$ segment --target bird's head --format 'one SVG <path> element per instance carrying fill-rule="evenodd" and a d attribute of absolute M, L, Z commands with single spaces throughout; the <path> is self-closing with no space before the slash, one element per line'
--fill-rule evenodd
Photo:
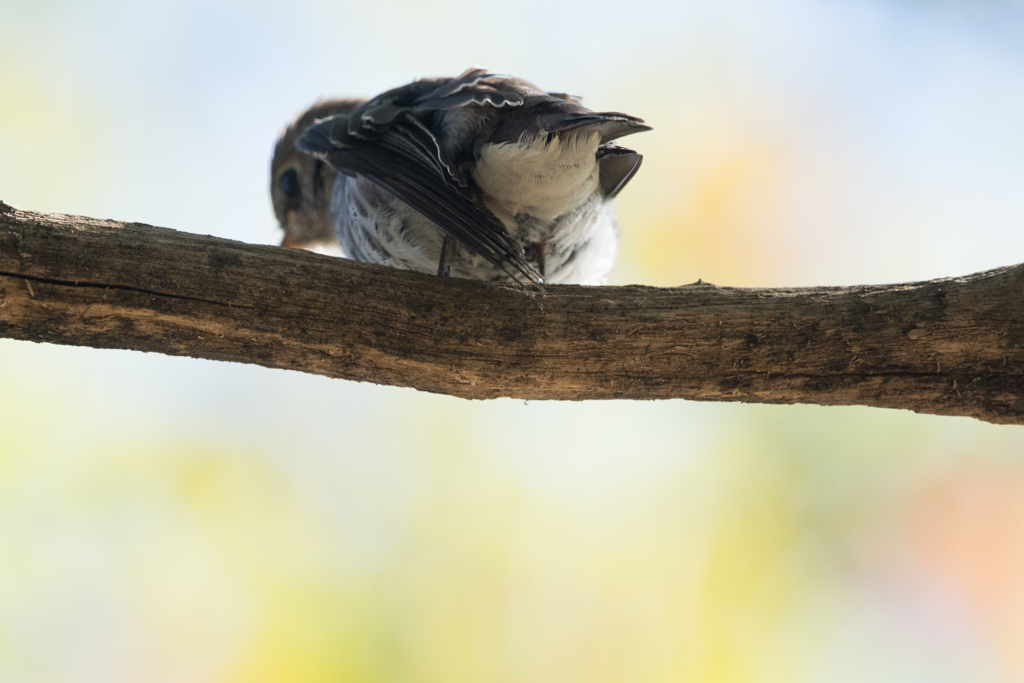
<path fill-rule="evenodd" d="M 362 103 L 360 99 L 333 99 L 320 101 L 299 115 L 282 133 L 276 145 L 272 162 L 270 190 L 275 214 L 285 234 L 281 246 L 300 248 L 315 248 L 319 246 L 337 246 L 330 210 L 331 194 L 337 172 L 327 164 L 296 149 L 295 141 L 316 120 L 336 114 L 349 112 Z"/>

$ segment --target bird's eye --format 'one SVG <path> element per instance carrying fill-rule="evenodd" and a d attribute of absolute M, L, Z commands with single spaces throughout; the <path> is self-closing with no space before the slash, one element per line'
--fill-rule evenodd
<path fill-rule="evenodd" d="M 292 199 L 296 198 L 299 194 L 299 185 L 297 172 L 293 169 L 289 169 L 282 174 L 279 179 L 279 185 L 281 190 L 287 198 Z"/>

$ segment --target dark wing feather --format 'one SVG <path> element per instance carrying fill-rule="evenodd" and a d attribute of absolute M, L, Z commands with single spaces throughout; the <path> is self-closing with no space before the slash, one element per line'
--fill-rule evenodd
<path fill-rule="evenodd" d="M 548 133 L 559 133 L 573 131 L 599 132 L 601 136 L 601 143 L 605 144 L 622 136 L 652 130 L 642 119 L 617 112 L 595 112 L 585 111 L 577 113 L 559 113 L 539 116 L 537 123 L 538 127 Z"/>
<path fill-rule="evenodd" d="M 458 240 L 515 279 L 520 275 L 531 281 L 542 280 L 539 274 L 526 260 L 523 247 L 505 231 L 503 224 L 491 213 L 470 201 L 456 189 L 447 168 L 449 163 L 433 137 L 419 122 L 401 116 L 393 118 L 392 124 L 372 142 L 347 135 L 350 127 L 347 114 L 318 121 L 295 144 L 302 151 L 324 159 L 339 171 L 348 175 L 361 175 L 389 191 Z"/>
<path fill-rule="evenodd" d="M 533 87 L 522 81 L 505 76 L 489 73 L 481 68 L 471 68 L 458 77 L 448 80 L 432 91 L 423 94 L 416 98 L 411 110 L 417 112 L 424 112 L 455 108 L 472 104 L 487 105 L 495 107 L 514 107 L 522 105 L 525 100 L 525 95 L 533 91 Z"/>
<path fill-rule="evenodd" d="M 530 137 L 541 135 L 558 135 L 568 133 L 580 133 L 599 132 L 601 144 L 605 144 L 617 138 L 651 129 L 642 119 L 617 112 L 593 112 L 575 103 L 550 97 L 529 100 L 524 107 L 503 117 L 495 123 L 495 127 L 489 138 L 489 142 L 516 142 L 525 136 Z"/>
<path fill-rule="evenodd" d="M 603 196 L 608 199 L 614 198 L 625 186 L 639 170 L 643 157 L 634 151 L 612 144 L 606 144 L 598 148 L 597 157 L 599 168 L 599 180 Z"/>

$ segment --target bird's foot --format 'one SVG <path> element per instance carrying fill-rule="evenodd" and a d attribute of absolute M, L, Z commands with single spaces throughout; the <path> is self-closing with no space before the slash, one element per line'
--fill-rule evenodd
<path fill-rule="evenodd" d="M 443 240 L 437 275 L 440 277 L 450 277 L 451 268 L 448 262 L 454 248 L 454 241 L 452 237 L 446 234 Z"/>

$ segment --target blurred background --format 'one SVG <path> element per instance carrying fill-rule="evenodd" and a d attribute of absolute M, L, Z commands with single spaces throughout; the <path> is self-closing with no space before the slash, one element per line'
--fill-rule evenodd
<path fill-rule="evenodd" d="M 242 365 L 0 340 L 0 681 L 306 682 L 926 681 L 930 683 L 1024 681 L 1024 429 L 878 409 L 727 404 L 475 402 Z M 622 251 L 611 284 L 786 286 L 871 284 L 958 275 L 1024 261 L 1024 3 L 1019 0 L 747 0 L 486 4 L 455 0 L 425 3 L 0 0 L 0 199 L 20 207 L 140 222 L 257 243 L 280 242 L 268 195 L 268 169 L 275 136 L 294 115 L 322 95 L 372 95 L 420 76 L 456 75 L 473 64 L 524 77 L 547 89 L 581 94 L 588 107 L 642 116 L 656 129 L 628 141 L 647 158 L 621 199 Z"/>

